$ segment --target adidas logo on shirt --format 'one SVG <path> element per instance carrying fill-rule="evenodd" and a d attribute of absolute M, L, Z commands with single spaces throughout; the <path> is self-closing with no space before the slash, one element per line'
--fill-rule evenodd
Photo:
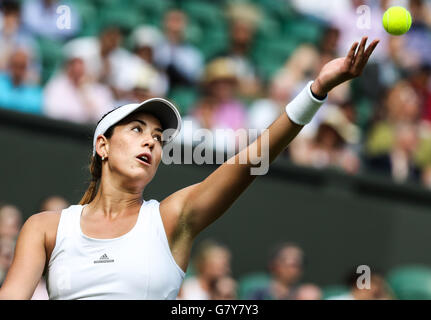
<path fill-rule="evenodd" d="M 102 255 L 99 259 L 94 261 L 95 264 L 100 263 L 109 263 L 114 262 L 114 259 L 109 259 L 109 258 L 106 253 Z"/>

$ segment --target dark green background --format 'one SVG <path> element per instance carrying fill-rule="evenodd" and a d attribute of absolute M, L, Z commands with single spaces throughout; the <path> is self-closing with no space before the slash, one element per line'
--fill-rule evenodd
<path fill-rule="evenodd" d="M 418 186 L 406 185 L 396 185 L 384 178 L 369 176 L 350 177 L 335 171 L 326 170 L 320 171 L 297 167 L 282 159 L 278 159 L 271 167 L 269 174 L 258 178 L 225 214 L 198 237 L 197 242 L 209 237 L 224 242 L 233 252 L 233 275 L 239 277 L 249 272 L 265 270 L 268 251 L 274 244 L 284 241 L 295 241 L 305 250 L 307 261 L 304 280 L 323 285 L 339 283 L 345 278 L 345 273 L 362 264 L 370 265 L 371 270 L 389 271 L 393 267 L 408 264 L 431 264 L 430 244 L 431 208 L 431 193 Z M 77 203 L 86 189 L 89 176 L 87 167 L 91 150 L 92 127 L 82 126 L 0 110 L 0 201 L 16 204 L 23 212 L 26 217 L 37 212 L 40 200 L 47 195 L 60 194 L 73 203 Z M 214 170 L 217 166 L 177 165 L 168 166 L 161 164 L 158 173 L 144 193 L 146 199 L 153 198 L 159 201 L 176 190 L 202 180 Z"/>

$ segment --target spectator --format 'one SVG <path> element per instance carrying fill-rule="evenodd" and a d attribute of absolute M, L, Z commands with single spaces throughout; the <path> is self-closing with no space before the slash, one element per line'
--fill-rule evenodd
<path fill-rule="evenodd" d="M 77 34 L 81 27 L 81 21 L 79 11 L 76 10 L 72 3 L 68 1 L 46 0 L 27 0 L 24 2 L 22 15 L 25 28 L 34 35 L 60 41 L 65 40 Z M 67 15 L 63 21 L 61 15 Z M 60 9 L 65 8 L 65 10 Z"/>
<path fill-rule="evenodd" d="M 12 55 L 18 48 L 32 53 L 32 64 L 26 76 L 26 81 L 30 81 L 32 83 L 37 83 L 39 80 L 39 73 L 40 65 L 36 58 L 37 45 L 31 35 L 23 30 L 20 18 L 20 4 L 14 0 L 6 0 L 1 4 L 0 27 L 0 46 L 1 50 L 0 55 L 0 71 L 5 71 L 8 67 Z"/>
<path fill-rule="evenodd" d="M 287 2 L 292 5 L 295 10 L 302 14 L 306 16 L 310 16 L 317 19 L 330 23 L 334 17 L 335 13 L 338 11 L 344 11 L 348 9 L 350 4 L 350 0 L 327 0 L 323 1 L 319 0 L 309 0 L 305 1 L 299 0 L 283 0 Z"/>
<path fill-rule="evenodd" d="M 340 31 L 339 29 L 331 25 L 327 25 L 324 30 L 322 37 L 319 44 L 319 51 L 323 61 L 320 65 L 324 65 L 325 63 L 330 61 L 337 57 L 338 45 L 339 45 Z"/>
<path fill-rule="evenodd" d="M 322 293 L 321 289 L 317 286 L 313 284 L 305 284 L 298 288 L 295 298 L 295 300 L 321 300 L 322 298 Z"/>
<path fill-rule="evenodd" d="M 109 88 L 99 83 L 93 81 L 86 72 L 86 67 L 82 58 L 74 56 L 69 56 L 66 61 L 63 72 L 56 75 L 49 81 L 45 88 L 44 95 L 44 113 L 49 117 L 79 123 L 94 123 L 114 106 L 114 100 Z"/>
<path fill-rule="evenodd" d="M 228 58 L 232 61 L 235 74 L 238 81 L 238 86 L 237 90 L 239 95 L 246 99 L 250 99 L 255 98 L 261 94 L 261 84 L 255 64 L 252 60 L 251 55 L 257 27 L 260 21 L 260 15 L 258 9 L 254 6 L 250 4 L 232 4 L 227 11 L 227 15 L 229 24 L 230 40 L 230 44 L 227 50 L 216 55 L 216 57 L 221 57 Z"/>
<path fill-rule="evenodd" d="M 427 123 L 421 121 L 421 99 L 409 82 L 405 81 L 399 81 L 392 89 L 388 91 L 378 118 L 369 131 L 365 146 L 366 164 L 370 170 L 379 171 L 396 178 L 399 182 L 409 180 L 417 181 L 421 175 L 420 170 L 428 166 L 431 162 L 430 156 L 426 155 L 429 142 L 430 128 Z M 403 170 L 398 174 L 397 170 Z"/>
<path fill-rule="evenodd" d="M 316 72 L 322 68 L 325 64 L 334 59 L 338 58 L 338 48 L 340 41 L 340 31 L 338 28 L 331 25 L 327 25 L 324 30 L 323 35 L 319 44 L 318 49 L 320 57 L 317 67 L 313 64 L 311 69 L 304 76 L 308 78 L 312 74 Z M 335 88 L 328 95 L 328 103 L 342 104 L 346 102 L 351 99 L 350 94 L 350 83 L 347 82 Z"/>
<path fill-rule="evenodd" d="M 0 207 L 0 238 L 7 238 L 15 240 L 17 237 L 21 227 L 22 221 L 22 215 L 18 208 L 12 205 L 4 205 Z"/>
<path fill-rule="evenodd" d="M 334 167 L 339 168 L 350 174 L 354 174 L 358 172 L 360 168 L 360 160 L 353 146 L 358 144 L 360 140 L 360 129 L 350 121 L 344 112 L 342 112 L 338 106 L 328 106 L 327 110 L 314 135 L 310 138 L 303 136 L 291 145 L 289 149 L 291 158 L 294 163 L 301 165 L 312 166 L 318 168 Z"/>
<path fill-rule="evenodd" d="M 210 289 L 210 300 L 237 300 L 237 283 L 232 277 L 228 276 L 224 276 L 217 278 L 211 282 Z"/>
<path fill-rule="evenodd" d="M 41 206 L 40 207 L 39 212 L 48 211 L 60 211 L 66 208 L 70 205 L 67 200 L 62 197 L 57 195 L 53 195 L 46 198 L 41 202 Z"/>
<path fill-rule="evenodd" d="M 120 100 L 125 98 L 133 88 L 139 73 L 143 66 L 139 58 L 122 47 L 124 29 L 123 31 L 121 27 L 114 25 L 105 25 L 99 35 L 99 37 L 83 37 L 74 39 L 65 44 L 64 51 L 67 55 L 76 56 L 83 59 L 89 77 L 111 89 L 115 98 Z"/>
<path fill-rule="evenodd" d="M 278 74 L 271 81 L 268 94 L 268 97 L 260 99 L 252 104 L 248 112 L 248 128 L 261 130 L 269 127 L 273 121 L 285 111 L 286 104 L 290 101 L 294 87 L 294 84 L 281 78 Z"/>
<path fill-rule="evenodd" d="M 384 118 L 389 122 L 394 124 L 403 122 L 408 123 L 418 123 L 421 116 L 421 102 L 420 98 L 414 89 L 411 84 L 406 81 L 402 80 L 395 85 L 388 93 L 384 102 L 384 111 L 385 113 Z"/>
<path fill-rule="evenodd" d="M 388 41 L 388 47 L 389 57 L 386 61 L 382 61 L 379 65 L 379 72 L 378 76 L 379 80 L 385 88 L 391 88 L 399 81 L 403 78 L 405 70 L 409 68 L 412 65 L 416 63 L 416 57 L 405 50 L 405 37 L 391 37 Z"/>
<path fill-rule="evenodd" d="M 37 85 L 31 84 L 26 80 L 28 75 L 30 60 L 30 56 L 29 52 L 22 49 L 18 49 L 11 55 L 8 68 L 8 72 L 4 73 L 0 73 L 0 107 L 17 111 L 38 114 L 42 113 L 42 88 Z"/>
<path fill-rule="evenodd" d="M 195 263 L 196 275 L 185 279 L 182 286 L 180 298 L 186 300 L 207 300 L 211 298 L 211 286 L 215 280 L 229 275 L 231 271 L 230 266 L 231 253 L 227 248 L 212 241 L 207 240 L 200 244 L 194 260 Z"/>
<path fill-rule="evenodd" d="M 430 38 L 430 5 L 422 1 L 413 0 L 409 2 L 409 9 L 412 15 L 412 26 L 408 33 L 402 37 L 390 37 L 388 40 L 387 51 L 390 59 L 384 61 L 380 61 L 379 67 L 380 71 L 379 76 L 381 82 L 389 88 L 393 86 L 404 77 L 406 72 L 414 72 L 422 66 L 431 64 L 430 52 L 431 48 L 429 44 Z"/>
<path fill-rule="evenodd" d="M 371 275 L 369 288 L 360 288 L 357 283 L 359 275 L 355 272 L 352 272 L 347 278 L 346 282 L 348 286 L 350 291 L 348 293 L 336 296 L 331 297 L 327 300 L 388 300 L 392 299 L 392 294 L 387 284 L 382 275 L 378 273 L 374 272 Z"/>
<path fill-rule="evenodd" d="M 165 40 L 163 34 L 155 27 L 148 25 L 141 25 L 134 30 L 131 37 L 132 44 L 134 48 L 134 53 L 149 64 L 153 66 L 155 58 L 155 53 L 158 47 L 162 45 Z"/>
<path fill-rule="evenodd" d="M 191 114 L 194 123 L 201 128 L 210 129 L 216 134 L 214 144 L 215 148 L 224 150 L 231 140 L 236 141 L 234 148 L 238 149 L 239 143 L 239 139 L 244 138 L 241 131 L 233 132 L 226 130 L 216 130 L 219 129 L 226 129 L 239 130 L 247 127 L 247 114 L 245 106 L 235 98 L 235 90 L 237 86 L 237 79 L 232 65 L 232 61 L 226 58 L 218 58 L 208 64 L 205 71 L 203 85 L 204 94 Z"/>
<path fill-rule="evenodd" d="M 428 185 L 428 177 L 427 170 L 431 163 L 431 156 L 429 151 L 431 128 L 427 121 L 421 121 L 423 96 L 419 88 L 421 76 L 415 75 L 413 82 L 415 87 L 405 80 L 399 81 L 387 94 L 381 111 L 379 117 L 369 131 L 365 146 L 366 157 L 365 158 L 368 169 L 377 172 L 390 176 L 399 182 L 412 181 L 417 182 L 422 181 Z"/>
<path fill-rule="evenodd" d="M 412 71 L 409 77 L 409 82 L 417 94 L 420 101 L 421 108 L 422 112 L 422 119 L 431 123 L 431 65 L 422 64 L 418 69 Z"/>
<path fill-rule="evenodd" d="M 137 78 L 134 86 L 130 93 L 131 99 L 130 97 L 131 102 L 141 102 L 151 98 L 158 97 L 164 97 L 164 92 L 162 95 L 157 84 L 158 75 L 154 72 L 155 70 L 151 68 L 143 67 L 140 73 Z"/>
<path fill-rule="evenodd" d="M 203 68 L 203 57 L 199 50 L 186 42 L 185 37 L 185 32 L 187 24 L 187 17 L 182 11 L 174 9 L 169 11 L 165 14 L 163 26 L 164 34 L 166 41 L 164 41 L 158 47 L 154 56 L 156 64 L 161 68 L 166 71 L 169 79 L 169 87 L 172 88 L 178 86 L 194 86 L 200 78 Z"/>
<path fill-rule="evenodd" d="M 429 15 L 431 14 L 431 7 L 422 0 L 409 0 L 409 10 L 412 15 L 412 25 L 410 30 L 405 36 L 405 46 L 404 50 L 416 58 L 416 62 L 411 66 L 415 68 L 420 67 L 421 63 L 431 64 L 431 30 L 430 32 L 431 25 L 428 24 L 430 21 Z"/>
<path fill-rule="evenodd" d="M 421 179 L 422 184 L 428 189 L 431 189 L 431 165 L 429 165 L 425 167 L 422 172 Z"/>
<path fill-rule="evenodd" d="M 288 84 L 292 89 L 293 94 L 298 93 L 299 90 L 302 90 L 306 83 L 312 78 L 317 75 L 320 65 L 320 57 L 319 52 L 315 46 L 310 44 L 303 44 L 298 46 L 286 62 L 284 66 L 278 71 L 275 77 L 281 82 Z"/>
<path fill-rule="evenodd" d="M 12 262 L 15 245 L 16 240 L 21 227 L 22 222 L 22 218 L 21 213 L 18 208 L 12 205 L 0 205 L 0 285 L 2 284 L 9 268 Z"/>
<path fill-rule="evenodd" d="M 296 298 L 299 286 L 298 283 L 302 276 L 303 271 L 304 255 L 302 249 L 296 245 L 291 243 L 284 243 L 274 248 L 274 249 L 271 253 L 269 261 L 269 269 L 271 276 L 271 280 L 267 287 L 258 289 L 253 293 L 251 293 L 251 300 L 291 300 Z"/>
<path fill-rule="evenodd" d="M 203 83 L 204 95 L 202 99 L 194 113 L 196 117 L 200 122 L 204 128 L 213 129 L 221 127 L 224 128 L 238 129 L 246 127 L 245 106 L 235 98 L 235 91 L 237 84 L 236 74 L 233 72 L 231 60 L 224 58 L 219 58 L 209 63 L 205 71 L 204 79 Z"/>
<path fill-rule="evenodd" d="M 133 32 L 132 37 L 134 52 L 142 61 L 142 71 L 140 75 L 141 82 L 149 83 L 147 84 L 148 90 L 153 94 L 157 96 L 165 96 L 169 88 L 169 82 L 166 74 L 155 65 L 154 56 L 157 49 L 164 42 L 164 38 L 160 31 L 154 27 L 144 25 L 139 27 Z"/>
<path fill-rule="evenodd" d="M 370 169 L 378 170 L 382 173 L 385 173 L 393 178 L 397 182 L 404 182 L 408 180 L 419 182 L 421 178 L 421 169 L 415 159 L 415 153 L 417 152 L 419 144 L 419 137 L 417 128 L 411 124 L 399 124 L 394 131 L 394 142 L 389 152 L 367 158 L 367 163 Z"/>
<path fill-rule="evenodd" d="M 0 237 L 0 286 L 1 286 L 6 276 L 7 272 L 11 265 L 14 253 L 15 245 L 15 240 L 5 237 Z"/>

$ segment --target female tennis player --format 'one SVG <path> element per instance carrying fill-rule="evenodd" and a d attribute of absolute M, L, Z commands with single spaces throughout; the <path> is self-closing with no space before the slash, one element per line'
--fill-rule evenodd
<path fill-rule="evenodd" d="M 90 169 L 93 179 L 80 204 L 71 206 L 59 212 L 44 212 L 31 216 L 25 223 L 19 235 L 14 258 L 0 293 L 1 299 L 30 299 L 42 275 L 46 274 L 49 299 L 175 299 L 185 274 L 193 242 L 197 235 L 226 211 L 255 178 L 250 172 L 252 161 L 248 156 L 246 165 L 237 160 L 234 165 L 226 162 L 201 182 L 179 190 L 161 201 L 143 199 L 143 191 L 155 175 L 162 156 L 162 130 L 173 129 L 173 134 L 164 139 L 169 143 L 180 129 L 181 120 L 178 112 L 172 104 L 165 100 L 156 98 L 141 103 L 122 106 L 110 112 L 99 121 L 94 134 L 93 153 Z M 287 147 L 290 142 L 313 117 L 331 89 L 344 82 L 360 75 L 369 58 L 379 41 L 375 40 L 366 48 L 367 37 L 363 37 L 360 43 L 354 43 L 346 57 L 335 59 L 325 64 L 315 80 L 309 83 L 299 95 L 286 106 L 286 111 L 268 128 L 269 138 L 266 147 L 263 139 L 259 138 L 234 156 L 235 159 L 251 148 L 268 148 L 270 163 Z"/>

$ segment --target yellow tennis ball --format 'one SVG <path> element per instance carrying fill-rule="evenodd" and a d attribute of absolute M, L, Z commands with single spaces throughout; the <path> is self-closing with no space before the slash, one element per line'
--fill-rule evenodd
<path fill-rule="evenodd" d="M 409 31 L 412 23 L 412 18 L 410 12 L 403 7 L 399 6 L 395 6 L 390 8 L 384 13 L 383 18 L 383 25 L 386 31 L 391 34 L 399 36 L 404 34 Z"/>

